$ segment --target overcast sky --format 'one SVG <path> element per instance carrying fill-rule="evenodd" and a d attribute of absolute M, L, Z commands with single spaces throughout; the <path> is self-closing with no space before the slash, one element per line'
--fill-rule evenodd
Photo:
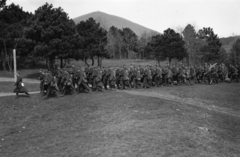
<path fill-rule="evenodd" d="M 63 8 L 65 12 L 67 12 L 70 18 L 73 18 L 96 11 L 101 11 L 109 14 L 116 15 L 157 31 L 161 33 L 168 28 L 176 29 L 178 27 L 182 27 L 184 28 L 187 24 L 191 24 L 195 26 L 197 30 L 205 27 L 209 27 L 213 28 L 214 32 L 220 37 L 226 37 L 234 35 L 240 35 L 240 0 L 8 0 L 8 4 L 13 3 L 17 4 L 23 7 L 23 10 L 33 12 L 40 6 L 47 2 L 53 4 L 54 7 L 59 7 Z"/>

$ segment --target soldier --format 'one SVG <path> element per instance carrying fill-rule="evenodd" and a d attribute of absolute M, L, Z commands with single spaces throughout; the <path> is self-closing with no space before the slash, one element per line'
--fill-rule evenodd
<path fill-rule="evenodd" d="M 30 96 L 27 89 L 25 87 L 24 83 L 22 81 L 22 77 L 21 77 L 19 72 L 17 72 L 16 76 L 17 74 L 17 80 L 14 85 L 16 86 L 13 92 L 16 93 L 16 100 L 19 96 L 19 93 L 25 93 L 29 98 Z"/>
<path fill-rule="evenodd" d="M 177 78 L 177 84 L 181 83 L 182 81 L 183 83 L 183 68 L 181 65 L 178 69 Z"/>
<path fill-rule="evenodd" d="M 105 68 L 104 66 L 102 73 L 103 77 L 102 75 L 102 82 L 104 86 L 104 89 L 107 90 L 108 90 L 109 82 L 110 73 L 110 69 L 109 68 Z"/>
<path fill-rule="evenodd" d="M 240 76 L 240 65 L 236 65 L 237 71 L 238 71 L 238 75 L 237 76 L 239 82 Z"/>
<path fill-rule="evenodd" d="M 233 70 L 232 75 L 232 80 L 230 81 L 234 81 L 238 82 L 238 69 L 234 66 L 232 66 Z"/>
<path fill-rule="evenodd" d="M 151 64 L 149 69 L 150 71 L 152 80 L 151 78 L 150 83 L 150 85 L 154 87 L 155 85 L 156 87 L 156 84 L 154 80 L 156 76 L 155 67 L 154 68 Z"/>
<path fill-rule="evenodd" d="M 153 77 L 152 70 L 151 71 L 152 67 L 149 65 L 147 69 L 147 82 L 150 87 L 153 86 L 152 79 L 153 79 L 152 75 Z"/>
<path fill-rule="evenodd" d="M 102 93 L 103 89 L 102 76 L 102 71 L 99 67 L 97 70 L 96 83 L 96 85 L 97 91 L 101 91 Z"/>
<path fill-rule="evenodd" d="M 167 76 L 166 74 L 167 78 L 167 85 L 173 86 L 173 83 L 172 78 L 173 74 L 170 66 L 169 68 L 168 66 L 167 71 Z"/>
<path fill-rule="evenodd" d="M 56 79 L 57 77 L 57 84 L 59 88 L 59 91 L 63 90 L 62 89 L 62 82 L 63 74 L 63 70 L 59 67 L 58 66 L 57 74 Z"/>
<path fill-rule="evenodd" d="M 204 73 L 204 80 L 208 80 L 207 81 L 207 82 L 210 86 L 212 83 L 212 79 L 211 70 L 209 65 L 206 65 Z M 206 81 L 204 81 L 204 82 L 205 82 Z"/>
<path fill-rule="evenodd" d="M 76 90 L 77 86 L 77 84 L 78 80 L 77 79 L 79 78 L 75 77 L 78 75 L 76 75 L 77 71 L 77 67 L 76 69 L 75 65 L 72 65 L 71 74 L 73 75 L 72 80 L 73 86 Z"/>
<path fill-rule="evenodd" d="M 190 84 L 190 78 L 191 80 L 190 72 L 190 68 L 188 67 L 186 67 L 185 70 L 186 82 L 185 83 L 188 87 Z"/>
<path fill-rule="evenodd" d="M 110 69 L 110 75 L 109 79 L 110 83 L 109 82 L 110 86 L 111 91 L 112 90 L 116 90 L 116 71 L 117 70 L 113 69 L 113 67 L 108 68 Z"/>
<path fill-rule="evenodd" d="M 141 70 L 140 68 L 137 68 L 136 82 L 136 87 L 137 89 L 140 85 L 141 88 L 141 81 L 142 77 Z"/>
<path fill-rule="evenodd" d="M 209 74 L 210 74 L 209 71 L 210 73 L 209 67 L 206 63 L 204 66 L 203 72 L 203 76 L 202 79 L 203 77 L 203 82 L 206 82 L 204 83 L 208 82 L 210 85 L 211 78 Z"/>
<path fill-rule="evenodd" d="M 154 81 L 158 88 L 161 84 L 162 86 L 162 70 L 160 66 L 157 66 L 156 69 L 156 73 L 155 71 L 156 75 L 154 79 Z"/>
<path fill-rule="evenodd" d="M 134 67 L 131 63 L 129 70 L 128 71 L 129 75 L 128 73 L 129 81 L 129 82 L 132 88 L 134 87 L 135 89 L 135 84 L 134 79 L 135 81 L 134 71 Z"/>
<path fill-rule="evenodd" d="M 200 68 L 201 78 L 200 76 L 201 83 L 204 83 L 204 72 L 205 74 L 204 66 L 200 66 Z"/>
<path fill-rule="evenodd" d="M 80 89 L 83 88 L 83 90 L 84 90 L 88 93 L 90 93 L 90 89 L 88 85 L 86 71 L 85 73 L 84 69 L 80 70 L 79 68 L 78 71 L 79 72 L 77 72 L 80 77 L 79 76 L 78 85 L 79 87 L 78 88 L 80 93 Z"/>
<path fill-rule="evenodd" d="M 121 82 L 120 79 L 120 72 L 121 72 L 118 66 L 116 66 L 116 84 L 118 89 L 120 89 L 120 85 L 121 87 L 120 82 Z"/>
<path fill-rule="evenodd" d="M 81 76 L 81 68 L 79 67 L 75 69 L 77 70 L 76 71 L 74 75 L 74 79 L 75 83 L 74 87 L 77 93 L 80 93 L 80 87 L 79 80 Z"/>
<path fill-rule="evenodd" d="M 143 79 L 145 78 L 143 78 L 145 70 L 144 69 L 141 65 L 139 65 L 140 75 L 141 73 L 141 78 L 140 83 L 143 83 Z"/>
<path fill-rule="evenodd" d="M 215 66 L 211 68 L 211 76 L 214 83 L 218 84 L 219 83 L 219 79 L 217 71 L 218 72 L 217 66 L 216 68 Z"/>
<path fill-rule="evenodd" d="M 122 86 L 123 84 L 122 89 L 125 89 L 126 85 L 130 90 L 131 88 L 131 86 L 129 80 L 129 71 L 124 65 L 123 72 L 123 79 Z"/>
<path fill-rule="evenodd" d="M 201 66 L 198 66 L 196 69 L 196 82 L 194 83 L 197 83 L 201 84 L 201 80 L 202 72 Z"/>
<path fill-rule="evenodd" d="M 90 67 L 85 67 L 85 71 L 87 78 L 88 83 L 92 88 L 93 86 L 94 72 L 95 68 L 92 66 L 88 66 Z"/>
<path fill-rule="evenodd" d="M 190 77 L 189 82 L 191 86 L 194 82 L 196 75 L 195 66 L 194 68 L 191 64 L 190 67 Z"/>
<path fill-rule="evenodd" d="M 62 91 L 62 95 L 60 96 L 64 96 L 69 88 L 70 92 L 71 90 L 71 94 L 74 94 L 75 92 L 73 85 L 72 80 L 73 75 L 68 73 L 66 70 L 64 71 L 63 72 L 63 77 L 64 79 Z"/>
<path fill-rule="evenodd" d="M 45 73 L 44 84 L 44 93 L 45 91 L 47 95 L 48 94 L 50 89 L 50 84 L 53 78 L 53 77 L 50 73 L 50 71 L 46 71 Z"/>
<path fill-rule="evenodd" d="M 175 65 L 173 65 L 171 69 L 173 77 L 172 75 L 172 80 L 174 84 L 174 81 L 176 85 L 178 81 L 178 76 L 177 69 Z"/>
<path fill-rule="evenodd" d="M 94 67 L 93 72 L 91 78 L 92 76 L 92 90 L 95 91 L 97 90 L 97 79 L 98 71 L 96 67 Z"/>
<path fill-rule="evenodd" d="M 219 65 L 217 67 L 217 72 L 219 81 L 222 82 L 224 81 L 224 69 L 223 64 Z"/>
<path fill-rule="evenodd" d="M 120 89 L 123 89 L 124 87 L 124 77 L 123 79 L 124 75 L 124 71 L 125 65 L 122 65 L 124 66 L 120 68 L 119 71 L 119 76 L 118 80 L 119 78 L 119 83 Z"/>
<path fill-rule="evenodd" d="M 135 65 L 132 70 L 130 68 L 131 77 L 131 81 L 133 89 L 134 88 L 138 88 L 138 83 L 137 76 L 138 70 Z"/>
<path fill-rule="evenodd" d="M 46 75 L 45 80 L 46 78 L 45 82 L 46 80 L 48 88 L 47 91 L 46 97 L 47 99 L 50 95 L 52 93 L 56 94 L 57 97 L 59 97 L 59 89 L 57 85 L 57 78 L 56 76 L 52 76 L 52 75 L 49 71 Z"/>
<path fill-rule="evenodd" d="M 151 76 L 147 65 L 144 70 L 143 79 L 143 88 L 150 88 L 150 86 L 148 80 L 151 79 Z"/>
<path fill-rule="evenodd" d="M 43 94 L 44 94 L 44 81 L 45 75 L 44 71 L 40 69 L 40 71 L 39 69 L 40 75 L 38 79 L 40 80 L 40 93 Z"/>

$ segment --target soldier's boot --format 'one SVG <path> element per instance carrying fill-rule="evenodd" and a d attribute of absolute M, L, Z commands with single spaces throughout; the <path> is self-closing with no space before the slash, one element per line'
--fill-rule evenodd
<path fill-rule="evenodd" d="M 66 93 L 66 88 L 63 88 L 62 92 L 61 90 L 61 95 L 59 96 L 63 97 Z"/>
<path fill-rule="evenodd" d="M 57 90 L 55 90 L 56 97 L 59 98 L 59 91 Z"/>

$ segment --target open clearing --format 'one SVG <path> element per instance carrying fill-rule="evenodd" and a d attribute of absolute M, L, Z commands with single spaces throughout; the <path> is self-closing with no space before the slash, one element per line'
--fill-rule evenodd
<path fill-rule="evenodd" d="M 0 97 L 0 156 L 22 157 L 31 156 L 73 156 L 77 157 L 88 156 L 90 157 L 99 156 L 105 157 L 110 156 L 142 157 L 171 156 L 184 157 L 189 156 L 224 157 L 229 156 L 238 157 L 240 153 L 240 83 L 234 83 L 230 84 L 224 83 L 219 85 L 202 85 L 171 87 L 163 87 L 147 89 L 132 90 L 128 90 L 117 92 L 112 92 L 108 91 L 89 94 L 80 93 L 79 95 L 62 97 L 58 99 L 54 98 L 43 100 L 39 94 L 32 95 L 30 99 L 23 97 L 16 100 L 12 97 Z"/>

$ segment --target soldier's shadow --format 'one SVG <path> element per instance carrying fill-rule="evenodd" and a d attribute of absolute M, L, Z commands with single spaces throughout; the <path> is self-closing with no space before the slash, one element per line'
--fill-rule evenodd
<path fill-rule="evenodd" d="M 55 93 L 50 93 L 47 97 L 47 94 L 41 95 L 44 99 L 48 99 L 61 97 Z"/>

